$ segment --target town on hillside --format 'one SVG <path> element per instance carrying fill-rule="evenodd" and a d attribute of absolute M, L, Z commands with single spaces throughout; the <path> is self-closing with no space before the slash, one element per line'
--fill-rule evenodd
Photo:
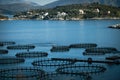
<path fill-rule="evenodd" d="M 120 8 L 110 6 L 102 5 L 97 3 L 93 3 L 91 4 L 75 4 L 63 6 L 58 6 L 54 8 L 50 9 L 43 9 L 31 10 L 24 12 L 19 13 L 15 15 L 14 14 L 14 19 L 30 19 L 45 20 L 74 20 L 89 19 L 108 19 L 113 18 L 111 19 L 116 18 L 114 19 L 120 18 Z"/>
<path fill-rule="evenodd" d="M 89 19 L 120 19 L 120 9 L 119 7 L 115 7 L 106 5 L 104 5 L 97 3 L 92 3 L 90 4 L 74 4 L 62 6 L 56 6 L 55 8 L 45 9 L 35 9 L 22 12 L 16 13 L 13 18 L 15 20 L 25 20 L 29 19 L 42 20 L 74 20 Z M 7 18 L 6 18 L 0 17 L 2 19 L 9 19 Z"/>

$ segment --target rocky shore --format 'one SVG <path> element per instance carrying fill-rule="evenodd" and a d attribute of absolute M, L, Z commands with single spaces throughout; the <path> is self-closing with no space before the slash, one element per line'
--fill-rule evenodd
<path fill-rule="evenodd" d="M 108 26 L 108 28 L 119 29 L 120 29 L 120 24 L 116 24 L 114 25 Z"/>

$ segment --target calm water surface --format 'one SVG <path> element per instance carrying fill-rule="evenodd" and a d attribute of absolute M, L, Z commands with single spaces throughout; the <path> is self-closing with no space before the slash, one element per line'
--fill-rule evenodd
<path fill-rule="evenodd" d="M 67 45 L 77 43 L 94 43 L 98 44 L 99 47 L 114 47 L 120 50 L 120 30 L 107 28 L 108 26 L 120 23 L 120 20 L 90 20 L 72 21 L 46 21 L 28 20 L 14 20 L 12 21 L 0 21 L 0 41 L 14 41 L 18 44 L 33 44 L 37 46 L 33 51 L 45 51 L 49 53 L 48 58 L 56 57 L 69 58 L 69 57 L 74 58 L 86 59 L 91 56 L 83 56 L 82 53 L 85 50 L 79 49 L 72 49 L 64 54 L 56 53 L 54 54 L 50 52 L 51 45 Z M 101 75 L 92 75 L 93 79 L 91 80 L 120 80 L 120 75 L 119 77 L 120 71 L 120 65 L 107 65 L 103 64 L 107 69 L 108 70 L 104 73 L 99 74 Z M 20 66 L 32 66 L 31 63 L 34 59 L 26 59 L 26 61 L 24 64 L 10 65 L 11 67 Z M 16 53 L 21 51 L 18 50 L 10 50 L 8 55 L 0 55 L 3 56 L 15 56 Z M 92 56 L 95 59 L 105 59 L 105 56 Z M 10 67 L 5 65 L 0 65 L 0 68 L 5 68 Z M 5 48 L 7 47 L 2 47 Z M 110 55 L 105 55 L 108 56 Z"/>

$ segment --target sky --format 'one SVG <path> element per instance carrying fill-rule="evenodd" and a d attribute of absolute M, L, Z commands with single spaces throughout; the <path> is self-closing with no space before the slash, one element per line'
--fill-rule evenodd
<path fill-rule="evenodd" d="M 53 2 L 58 0 L 25 0 L 27 1 L 31 1 L 41 5 L 43 5 Z"/>

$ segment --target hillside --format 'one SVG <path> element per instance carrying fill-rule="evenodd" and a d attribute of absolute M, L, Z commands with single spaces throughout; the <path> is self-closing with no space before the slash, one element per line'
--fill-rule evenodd
<path fill-rule="evenodd" d="M 14 14 L 22 11 L 26 11 L 32 9 L 37 9 L 42 7 L 36 4 L 37 3 L 29 2 L 23 2 L 17 3 L 13 2 L 15 3 L 2 4 L 0 4 L 0 13 L 5 14 Z"/>
<path fill-rule="evenodd" d="M 85 19 L 100 18 L 120 18 L 120 8 L 110 6 L 98 4 L 99 3 L 93 3 L 91 4 L 75 4 L 63 6 L 58 6 L 54 8 L 50 9 L 42 9 L 32 10 L 25 12 L 20 13 L 15 15 L 14 16 L 15 19 L 32 19 L 47 20 L 76 20 Z"/>
<path fill-rule="evenodd" d="M 57 6 L 60 6 L 74 4 L 80 4 L 89 3 L 98 2 L 99 4 L 110 5 L 118 7 L 120 7 L 120 0 L 60 0 L 56 1 L 52 3 L 48 4 L 43 7 L 48 8 L 53 8 Z"/>

